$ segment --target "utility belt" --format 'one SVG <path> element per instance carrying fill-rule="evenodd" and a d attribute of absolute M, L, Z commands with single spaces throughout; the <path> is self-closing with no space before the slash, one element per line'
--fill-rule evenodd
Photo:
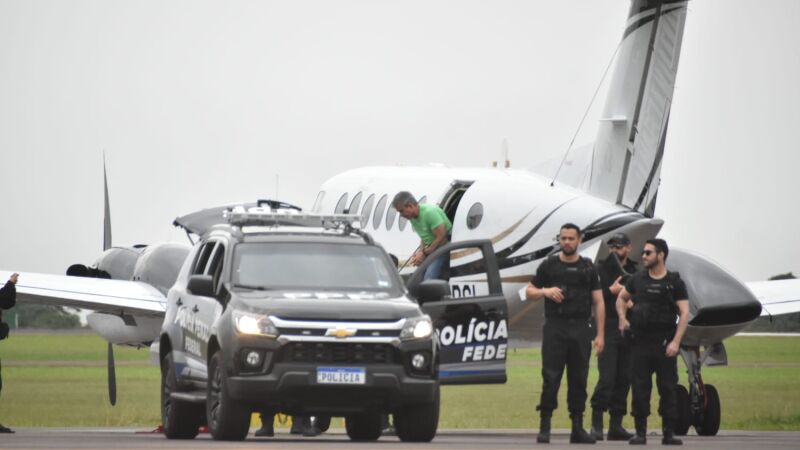
<path fill-rule="evenodd" d="M 588 326 L 590 325 L 590 320 L 591 316 L 586 317 L 582 315 L 569 316 L 561 315 L 556 316 L 545 316 L 545 323 L 548 323 L 556 325 L 567 325 L 584 324 Z"/>
<path fill-rule="evenodd" d="M 674 337 L 676 329 L 661 332 L 657 331 L 653 331 L 631 330 L 631 339 L 634 344 L 660 344 L 665 345 L 671 341 Z"/>

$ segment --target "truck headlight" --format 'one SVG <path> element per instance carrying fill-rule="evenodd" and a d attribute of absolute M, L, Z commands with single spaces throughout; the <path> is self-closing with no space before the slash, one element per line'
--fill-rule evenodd
<path fill-rule="evenodd" d="M 412 319 L 408 319 L 399 337 L 404 340 L 429 338 L 432 334 L 433 330 L 431 319 L 427 316 L 424 316 Z"/>
<path fill-rule="evenodd" d="M 254 314 L 235 310 L 232 312 L 233 322 L 238 333 L 249 335 L 256 335 L 274 338 L 278 336 L 279 332 L 276 326 L 271 321 L 268 316 Z"/>

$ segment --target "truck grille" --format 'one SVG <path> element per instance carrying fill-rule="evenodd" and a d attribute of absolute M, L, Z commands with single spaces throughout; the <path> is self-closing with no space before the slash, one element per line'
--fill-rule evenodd
<path fill-rule="evenodd" d="M 395 356 L 395 350 L 393 346 L 386 344 L 380 344 L 360 343 L 356 344 L 344 343 L 325 343 L 303 342 L 294 342 L 286 345 L 281 352 L 280 361 L 285 362 L 337 363 L 350 364 L 376 363 L 383 364 L 389 364 L 399 361 Z"/>

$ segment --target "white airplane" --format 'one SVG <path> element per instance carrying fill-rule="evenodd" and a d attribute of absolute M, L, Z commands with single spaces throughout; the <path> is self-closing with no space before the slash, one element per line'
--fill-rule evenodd
<path fill-rule="evenodd" d="M 311 212 L 360 213 L 363 229 L 369 232 L 403 263 L 417 247 L 419 239 L 390 205 L 396 192 L 409 190 L 422 202 L 434 202 L 443 208 L 453 223 L 452 240 L 490 239 L 494 244 L 509 310 L 511 339 L 539 339 L 543 320 L 542 303 L 521 302 L 518 292 L 526 286 L 541 261 L 560 250 L 556 237 L 562 224 L 573 221 L 585 231 L 581 253 L 594 259 L 609 255 L 605 243 L 612 234 L 623 231 L 631 238 L 634 256 L 641 251 L 646 240 L 656 236 L 664 221 L 654 216 L 665 143 L 687 9 L 687 1 L 633 0 L 595 143 L 572 152 L 564 160 L 544 163 L 535 171 L 502 168 L 392 167 L 368 167 L 347 171 L 324 182 Z M 701 365 L 723 365 L 728 362 L 722 340 L 739 332 L 761 315 L 800 312 L 800 279 L 743 284 L 718 264 L 705 257 L 686 250 L 671 249 L 667 266 L 681 274 L 689 291 L 692 318 L 683 343 L 682 356 L 689 371 L 689 390 L 680 388 L 679 403 L 686 413 L 676 431 L 684 435 L 693 424 L 700 435 L 715 435 L 719 427 L 719 397 L 713 385 L 704 384 L 700 373 Z M 481 296 L 488 292 L 485 277 L 480 276 L 481 262 L 477 254 L 452 253 L 450 264 L 450 284 L 453 297 Z"/>
<path fill-rule="evenodd" d="M 686 1 L 632 0 L 631 7 L 596 144 L 571 152 L 556 174 L 554 163 L 546 163 L 537 171 L 503 169 L 455 169 L 440 167 L 372 167 L 348 171 L 323 183 L 311 212 L 359 212 L 363 230 L 368 231 L 390 252 L 406 260 L 416 247 L 418 239 L 389 203 L 397 191 L 409 190 L 424 200 L 439 203 L 453 221 L 452 240 L 492 239 L 501 272 L 503 290 L 507 300 L 511 338 L 539 340 L 543 316 L 541 304 L 520 301 L 519 293 L 544 258 L 559 251 L 556 235 L 563 222 L 575 222 L 585 230 L 582 254 L 599 259 L 608 255 L 604 243 L 612 233 L 625 232 L 631 237 L 635 252 L 641 250 L 645 240 L 656 236 L 664 222 L 654 216 L 660 169 L 686 13 Z M 71 276 L 22 273 L 17 287 L 20 300 L 90 309 L 89 326 L 109 342 L 109 392 L 113 402 L 115 395 L 111 343 L 144 347 L 157 342 L 166 309 L 166 296 L 192 247 L 174 242 L 132 247 L 112 247 L 106 192 L 106 250 L 92 266 L 72 265 L 67 272 Z M 676 430 L 684 434 L 692 424 L 700 434 L 716 435 L 720 416 L 719 397 L 711 384 L 704 384 L 700 372 L 701 364 L 725 364 L 726 358 L 722 341 L 747 326 L 760 315 L 800 312 L 800 280 L 743 284 L 716 263 L 688 251 L 672 249 L 668 263 L 670 269 L 679 271 L 689 290 L 692 317 L 681 354 L 689 370 L 689 390 L 680 391 L 684 422 Z M 451 255 L 450 282 L 453 297 L 480 297 L 489 293 L 482 260 L 476 252 L 455 252 Z M 177 218 L 175 224 L 198 235 L 221 218 L 221 207 Z M 0 271 L 1 280 L 12 272 Z"/>

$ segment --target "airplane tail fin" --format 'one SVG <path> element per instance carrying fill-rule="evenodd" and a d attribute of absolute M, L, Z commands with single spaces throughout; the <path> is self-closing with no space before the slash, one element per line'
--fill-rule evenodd
<path fill-rule="evenodd" d="M 593 152 L 588 190 L 592 195 L 632 208 L 649 216 L 653 215 L 659 183 L 661 164 L 685 22 L 688 0 L 632 0 L 630 10 L 609 91 Z"/>

